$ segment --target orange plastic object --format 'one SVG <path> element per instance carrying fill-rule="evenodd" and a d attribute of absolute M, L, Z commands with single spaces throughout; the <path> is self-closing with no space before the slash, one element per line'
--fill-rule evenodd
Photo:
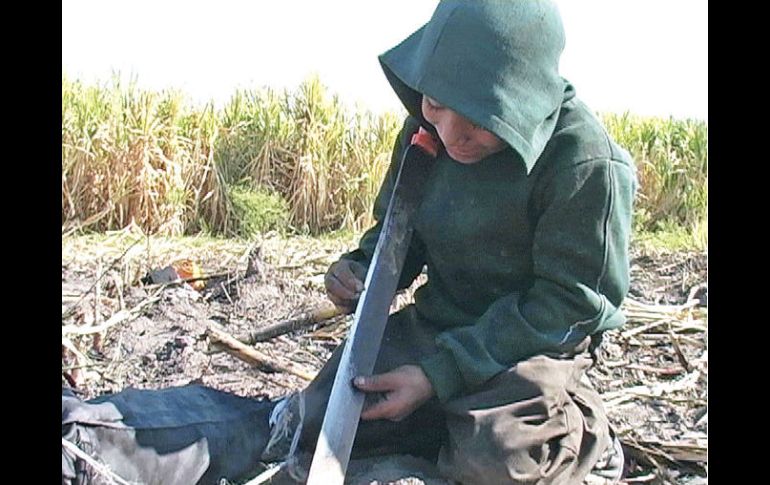
<path fill-rule="evenodd" d="M 177 273 L 180 279 L 197 278 L 202 277 L 203 273 L 200 267 L 194 261 L 187 259 L 183 259 L 174 262 L 171 264 Z M 199 291 L 203 289 L 205 285 L 205 281 L 199 280 L 197 281 L 188 282 L 193 288 Z"/>
<path fill-rule="evenodd" d="M 427 131 L 421 126 L 416 134 L 412 135 L 411 144 L 420 146 L 424 151 L 434 157 L 436 157 L 438 153 L 438 144 L 434 137 Z"/>

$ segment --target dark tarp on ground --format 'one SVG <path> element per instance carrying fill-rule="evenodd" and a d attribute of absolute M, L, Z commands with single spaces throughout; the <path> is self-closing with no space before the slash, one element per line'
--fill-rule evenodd
<path fill-rule="evenodd" d="M 62 393 L 62 437 L 108 466 L 110 470 L 125 480 L 150 485 L 215 484 L 222 477 L 232 480 L 248 477 L 259 469 L 259 459 L 269 437 L 268 416 L 272 406 L 268 400 L 245 398 L 198 385 L 158 390 L 127 389 L 119 393 L 100 397 L 84 402 L 64 389 Z M 62 446 L 62 483 L 67 485 L 110 483 Z"/>

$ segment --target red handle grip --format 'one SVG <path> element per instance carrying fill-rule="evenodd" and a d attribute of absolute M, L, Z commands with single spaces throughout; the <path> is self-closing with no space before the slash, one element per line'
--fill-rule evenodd
<path fill-rule="evenodd" d="M 424 151 L 434 157 L 436 157 L 438 153 L 438 144 L 435 138 L 428 132 L 423 128 L 423 127 L 419 127 L 418 132 L 412 135 L 411 144 L 420 146 Z"/>

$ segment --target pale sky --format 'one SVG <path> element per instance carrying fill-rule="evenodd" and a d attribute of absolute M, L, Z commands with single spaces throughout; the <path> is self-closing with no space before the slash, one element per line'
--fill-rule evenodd
<path fill-rule="evenodd" d="M 376 57 L 428 21 L 438 1 L 434 0 L 226 0 L 210 1 L 186 0 L 62 0 L 62 67 L 67 76 L 87 82 L 108 81 L 113 71 L 137 77 L 140 86 L 151 89 L 178 88 L 197 102 L 214 101 L 220 107 L 237 89 L 267 86 L 293 88 L 311 73 L 318 73 L 322 82 L 348 102 L 359 102 L 374 110 L 398 109 L 398 102 L 383 75 Z M 593 110 L 708 119 L 707 0 L 557 0 L 566 30 L 566 46 L 561 62 L 561 74 L 575 85 L 578 94 Z"/>

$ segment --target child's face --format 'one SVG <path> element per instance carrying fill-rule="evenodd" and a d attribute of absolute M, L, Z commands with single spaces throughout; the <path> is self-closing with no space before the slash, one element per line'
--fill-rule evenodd
<path fill-rule="evenodd" d="M 427 96 L 422 97 L 422 112 L 425 119 L 435 127 L 442 142 L 451 158 L 463 164 L 473 164 L 493 154 L 503 150 L 506 146 L 505 142 L 492 133 L 475 125 L 471 121 Z"/>

